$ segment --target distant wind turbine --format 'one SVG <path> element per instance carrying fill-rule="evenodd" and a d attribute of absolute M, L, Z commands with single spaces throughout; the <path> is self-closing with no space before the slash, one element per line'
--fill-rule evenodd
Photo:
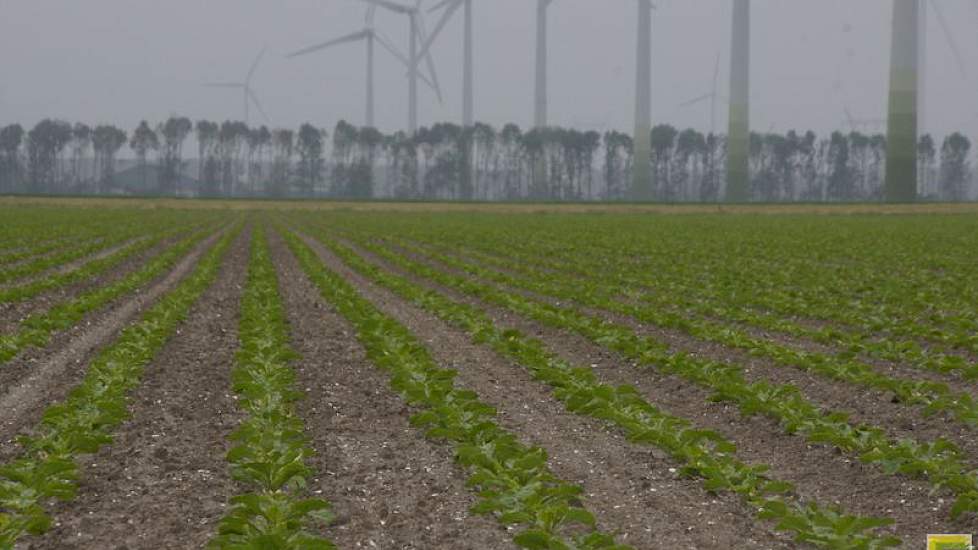
<path fill-rule="evenodd" d="M 359 31 L 346 35 L 290 53 L 285 57 L 293 58 L 317 52 L 341 45 L 361 41 L 366 42 L 366 112 L 364 122 L 367 127 L 375 127 L 375 104 L 376 100 L 375 85 L 375 44 L 379 44 L 406 67 L 410 69 L 410 63 L 406 56 L 397 49 L 386 36 L 376 30 L 374 24 L 376 5 L 370 5 L 366 11 L 364 27 Z M 440 94 L 433 82 L 423 74 L 419 74 L 419 78 Z"/>
<path fill-rule="evenodd" d="M 250 108 L 252 104 L 256 107 L 266 122 L 269 122 L 269 119 L 252 87 L 252 81 L 256 71 L 260 63 L 268 50 L 264 47 L 254 60 L 243 82 L 224 82 L 208 83 L 204 84 L 205 87 L 216 88 L 228 88 L 241 90 L 243 95 L 244 113 L 244 121 L 246 125 L 250 123 Z"/>
<path fill-rule="evenodd" d="M 726 199 L 730 202 L 747 202 L 750 197 L 749 155 L 750 137 L 750 0 L 734 0 L 732 22 L 730 84 L 729 125 L 727 140 L 727 182 Z"/>
<path fill-rule="evenodd" d="M 372 4 L 398 14 L 407 16 L 409 24 L 409 51 L 407 59 L 408 73 L 408 132 L 413 136 L 418 130 L 418 82 L 421 77 L 419 69 L 421 58 L 419 54 L 419 39 L 423 44 L 426 40 L 424 30 L 424 25 L 420 12 L 421 0 L 416 0 L 415 6 L 407 6 L 387 0 L 361 0 L 367 3 Z M 440 98 L 440 90 L 434 65 L 430 52 L 426 53 L 425 59 L 432 78 L 432 83 Z"/>
<path fill-rule="evenodd" d="M 716 135 L 716 104 L 719 97 L 718 90 L 718 84 L 720 68 L 720 54 L 718 53 L 716 59 L 712 83 L 712 87 L 710 92 L 694 98 L 680 104 L 679 107 L 689 107 L 708 100 L 710 101 L 710 133 Z"/>
<path fill-rule="evenodd" d="M 472 0 L 443 0 L 429 11 L 434 11 L 444 8 L 443 15 L 427 39 L 419 55 L 424 56 L 428 53 L 434 42 L 448 22 L 460 7 L 464 7 L 463 12 L 464 27 L 463 50 L 463 110 L 462 121 L 463 127 L 472 127 L 474 123 L 474 93 L 473 26 Z"/>

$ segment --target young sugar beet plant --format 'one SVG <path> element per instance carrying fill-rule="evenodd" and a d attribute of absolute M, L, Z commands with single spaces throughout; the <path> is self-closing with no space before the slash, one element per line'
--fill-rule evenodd
<path fill-rule="evenodd" d="M 49 342 L 51 335 L 55 332 L 69 328 L 79 321 L 88 313 L 95 310 L 151 281 L 164 272 L 172 267 L 212 231 L 208 230 L 190 235 L 162 253 L 138 270 L 109 285 L 91 289 L 68 301 L 60 303 L 45 311 L 35 313 L 20 323 L 18 329 L 12 333 L 0 335 L 0 364 L 10 360 L 20 352 L 29 347 L 43 347 Z"/>
<path fill-rule="evenodd" d="M 612 284 L 579 277 L 572 278 L 562 273 L 535 269 L 522 263 L 505 268 L 520 272 L 520 277 L 512 276 L 501 267 L 486 268 L 427 247 L 422 247 L 394 238 L 393 242 L 412 253 L 432 258 L 443 264 L 486 280 L 513 288 L 528 290 L 537 294 L 621 314 L 652 325 L 678 330 L 700 339 L 744 350 L 756 356 L 767 357 L 782 367 L 795 368 L 825 377 L 891 393 L 903 404 L 923 406 L 925 415 L 942 412 L 971 427 L 978 427 L 978 402 L 970 394 L 952 391 L 947 384 L 889 376 L 881 373 L 869 365 L 849 357 L 841 358 L 813 351 L 800 350 L 752 335 L 735 327 L 706 319 L 691 318 L 667 307 L 673 303 L 671 296 L 656 307 L 619 301 L 615 297 L 623 292 L 622 288 Z M 680 300 L 683 293 L 677 291 L 675 298 Z"/>
<path fill-rule="evenodd" d="M 955 445 L 941 438 L 934 441 L 918 441 L 910 438 L 894 440 L 878 427 L 852 424 L 845 413 L 823 410 L 808 400 L 794 385 L 774 385 L 765 380 L 750 383 L 746 378 L 743 369 L 734 365 L 705 360 L 690 354 L 671 350 L 663 343 L 635 334 L 630 328 L 582 313 L 573 308 L 556 307 L 545 302 L 502 291 L 492 286 L 439 271 L 362 240 L 360 245 L 407 271 L 554 327 L 571 330 L 646 367 L 656 368 L 712 390 L 714 400 L 734 403 L 747 415 L 762 414 L 780 422 L 786 433 L 803 435 L 811 443 L 829 444 L 846 453 L 854 453 L 863 461 L 876 466 L 889 475 L 899 474 L 926 479 L 936 491 L 948 491 L 957 498 L 951 509 L 952 518 L 978 511 L 978 473 L 970 470 L 966 457 Z"/>
<path fill-rule="evenodd" d="M 457 462 L 469 471 L 469 485 L 478 491 L 480 499 L 473 509 L 474 513 L 491 514 L 503 525 L 520 528 L 512 540 L 521 547 L 534 550 L 624 550 L 630 547 L 616 544 L 613 537 L 596 529 L 594 516 L 580 505 L 581 487 L 561 481 L 548 469 L 546 452 L 539 448 L 528 448 L 495 422 L 495 409 L 479 400 L 475 392 L 454 388 L 455 371 L 438 367 L 420 342 L 402 325 L 380 312 L 345 280 L 326 268 L 311 249 L 292 233 L 285 233 L 285 239 L 306 274 L 318 288 L 324 298 L 352 323 L 371 361 L 391 374 L 391 384 L 411 405 L 422 409 L 412 417 L 412 424 L 425 428 L 428 437 L 447 441 L 454 445 Z"/>
<path fill-rule="evenodd" d="M 263 229 L 256 229 L 252 241 L 247 283 L 242 300 L 239 328 L 240 347 L 232 376 L 234 392 L 239 396 L 238 405 L 248 416 L 231 437 L 235 444 L 228 456 L 233 478 L 249 487 L 249 492 L 232 498 L 231 506 L 210 546 L 222 549 L 245 549 L 310 550 L 335 548 L 331 542 L 311 532 L 310 528 L 316 524 L 325 525 L 331 518 L 329 504 L 325 500 L 300 496 L 311 473 L 305 461 L 312 453 L 303 434 L 303 423 L 294 410 L 294 403 L 301 395 L 294 390 L 294 373 L 288 363 L 297 356 L 288 344 L 289 332 L 279 292 L 275 269 L 270 259 Z"/>
<path fill-rule="evenodd" d="M 201 260 L 192 273 L 144 314 L 139 321 L 125 329 L 115 342 L 93 359 L 82 382 L 72 390 L 65 400 L 48 407 L 33 435 L 20 437 L 18 441 L 25 451 L 20 458 L 0 467 L 0 550 L 10 550 L 23 534 L 41 534 L 48 530 L 52 520 L 44 508 L 50 499 L 71 500 L 77 491 L 79 468 L 76 461 L 81 455 L 94 453 L 112 441 L 112 430 L 127 418 L 127 393 L 139 385 L 144 368 L 162 348 L 200 296 L 216 278 L 226 251 L 239 229 L 226 233 Z"/>
<path fill-rule="evenodd" d="M 899 539 L 873 534 L 874 529 L 890 524 L 891 520 L 848 515 L 836 508 L 827 508 L 813 502 L 803 503 L 791 496 L 792 486 L 785 482 L 769 478 L 764 465 L 749 465 L 737 459 L 735 446 L 715 432 L 698 429 L 687 420 L 664 413 L 643 399 L 635 388 L 627 386 L 615 387 L 600 383 L 591 370 L 577 367 L 546 351 L 543 343 L 516 330 L 500 330 L 485 313 L 465 304 L 458 303 L 369 264 L 350 249 L 326 238 L 324 243 L 348 265 L 359 273 L 467 332 L 476 343 L 485 344 L 527 368 L 535 378 L 551 386 L 555 395 L 572 412 L 605 421 L 623 430 L 633 443 L 661 447 L 683 465 L 683 474 L 703 478 L 706 489 L 712 492 L 732 492 L 739 495 L 757 510 L 760 518 L 775 521 L 777 529 L 792 533 L 797 541 L 835 549 L 876 549 L 899 545 Z"/>

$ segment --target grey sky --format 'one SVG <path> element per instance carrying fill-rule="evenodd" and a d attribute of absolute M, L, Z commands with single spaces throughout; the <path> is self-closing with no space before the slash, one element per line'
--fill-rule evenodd
<path fill-rule="evenodd" d="M 0 125 L 16 121 L 29 126 L 44 117 L 116 123 L 130 130 L 141 117 L 157 121 L 171 114 L 220 120 L 241 117 L 242 106 L 237 91 L 201 88 L 203 81 L 242 79 L 253 57 L 266 43 L 271 50 L 253 83 L 276 126 L 295 126 L 307 120 L 330 129 L 340 117 L 362 124 L 364 84 L 364 49 L 354 44 L 296 60 L 282 59 L 283 53 L 353 31 L 362 26 L 364 9 L 356 0 L 0 0 Z M 755 0 L 753 4 L 753 127 L 758 130 L 798 128 L 824 130 L 841 126 L 846 105 L 857 118 L 882 118 L 885 109 L 891 0 Z M 551 123 L 589 128 L 629 128 L 633 109 L 635 8 L 633 0 L 556 0 L 551 9 Z M 710 91 L 715 56 L 721 54 L 720 93 L 726 93 L 730 0 L 660 0 L 654 23 L 654 121 L 709 129 L 709 103 L 681 109 L 679 103 Z M 496 125 L 511 120 L 525 126 L 532 120 L 533 6 L 532 0 L 476 0 L 476 117 Z M 929 17 L 927 125 L 937 133 L 963 128 L 974 138 L 978 133 L 978 2 L 971 0 L 935 0 L 943 6 L 969 67 L 969 76 L 961 77 L 935 17 Z M 461 20 L 451 23 L 434 50 L 447 99 L 442 106 L 424 89 L 421 95 L 421 124 L 460 118 Z M 378 124 L 387 131 L 405 126 L 406 81 L 403 70 L 389 57 L 378 51 Z M 378 25 L 403 48 L 407 39 L 404 18 L 378 11 Z M 727 119 L 721 106 L 717 123 L 722 129 Z"/>

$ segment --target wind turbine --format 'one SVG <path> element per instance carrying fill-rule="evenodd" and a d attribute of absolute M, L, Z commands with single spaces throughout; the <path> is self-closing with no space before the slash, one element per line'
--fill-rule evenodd
<path fill-rule="evenodd" d="M 712 88 L 710 92 L 689 100 L 679 105 L 680 108 L 692 106 L 710 99 L 710 133 L 716 135 L 716 102 L 719 97 L 718 90 L 718 84 L 720 68 L 720 55 L 718 52 L 716 60 L 712 83 Z"/>
<path fill-rule="evenodd" d="M 426 40 L 424 33 L 424 25 L 420 12 L 421 0 L 416 0 L 415 6 L 407 6 L 387 0 L 361 0 L 365 2 L 398 14 L 407 16 L 409 24 L 409 51 L 407 59 L 408 73 L 408 131 L 412 136 L 417 132 L 418 124 L 418 82 L 421 77 L 419 67 L 421 57 L 418 50 L 419 38 L 423 44 Z M 440 98 L 440 90 L 434 65 L 429 51 L 425 57 L 429 71 L 432 77 L 432 83 Z"/>
<path fill-rule="evenodd" d="M 637 22 L 636 86 L 635 131 L 633 141 L 634 155 L 631 200 L 652 200 L 653 186 L 651 167 L 651 27 L 653 6 L 651 0 L 637 0 L 638 7 Z"/>
<path fill-rule="evenodd" d="M 473 44 L 473 27 L 472 0 L 444 0 L 429 11 L 436 11 L 445 8 L 441 18 L 427 39 L 419 55 L 423 56 L 427 54 L 438 36 L 455 13 L 463 7 L 464 32 L 463 47 L 463 110 L 462 123 L 464 128 L 471 128 L 474 124 L 474 89 Z"/>
<path fill-rule="evenodd" d="M 747 202 L 750 198 L 749 153 L 750 141 L 750 0 L 734 0 L 732 21 L 729 118 L 727 164 L 727 182 L 726 199 L 730 202 Z"/>
<path fill-rule="evenodd" d="M 371 4 L 366 11 L 364 27 L 359 31 L 288 54 L 286 58 L 293 58 L 317 52 L 345 44 L 362 41 L 366 42 L 366 103 L 365 126 L 370 127 L 375 127 L 375 79 L 374 60 L 375 45 L 379 44 L 406 67 L 410 68 L 409 61 L 391 42 L 387 37 L 375 30 L 374 21 L 377 6 Z M 440 96 L 440 92 L 432 81 L 423 74 L 419 74 L 419 78 L 436 91 Z"/>
<path fill-rule="evenodd" d="M 335 39 L 290 53 L 285 57 L 293 58 L 324 50 L 339 45 L 356 42 L 363 40 L 366 44 L 366 104 L 365 125 L 370 128 L 375 127 L 375 102 L 374 59 L 375 43 L 380 42 L 385 48 L 392 49 L 383 40 L 378 37 L 374 27 L 374 19 L 376 6 L 370 5 L 366 11 L 364 26 L 361 30 Z"/>
<path fill-rule="evenodd" d="M 228 82 L 206 83 L 204 87 L 240 89 L 243 95 L 244 111 L 244 121 L 246 125 L 249 124 L 250 116 L 250 107 L 253 103 L 267 123 L 269 121 L 268 117 L 261 104 L 251 85 L 255 73 L 267 51 L 267 48 L 263 48 L 253 62 L 243 82 Z"/>

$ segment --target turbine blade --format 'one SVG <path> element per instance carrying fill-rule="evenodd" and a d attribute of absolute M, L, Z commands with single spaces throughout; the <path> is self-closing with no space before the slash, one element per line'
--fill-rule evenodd
<path fill-rule="evenodd" d="M 688 107 L 697 104 L 712 98 L 714 95 L 713 93 L 709 93 L 689 100 L 678 105 L 679 108 Z"/>
<path fill-rule="evenodd" d="M 404 14 L 409 14 L 417 11 L 416 9 L 386 0 L 362 0 L 362 1 L 382 7 L 394 12 Z"/>
<path fill-rule="evenodd" d="M 383 33 L 378 31 L 374 33 L 374 35 L 377 42 L 402 63 L 405 67 L 410 68 L 410 63 L 406 55 L 400 52 Z"/>
<path fill-rule="evenodd" d="M 245 83 L 238 83 L 221 82 L 217 83 L 205 83 L 201 85 L 205 87 L 216 88 L 241 88 L 245 87 Z"/>
<path fill-rule="evenodd" d="M 423 56 L 430 76 L 432 81 L 430 85 L 434 90 L 440 104 L 443 103 L 443 95 L 441 90 L 437 72 L 433 57 L 429 49 Z M 422 43 L 426 43 L 426 31 L 423 17 L 419 17 L 417 26 L 418 30 L 418 38 Z M 460 1 L 457 5 L 461 5 Z M 419 53 L 419 58 L 422 57 Z"/>
<path fill-rule="evenodd" d="M 375 17 L 376 10 L 377 6 L 372 4 L 368 6 L 365 15 L 365 26 L 369 28 L 373 26 Z"/>
<path fill-rule="evenodd" d="M 943 34 L 953 54 L 962 76 L 967 77 L 968 72 L 959 47 L 952 32 L 951 31 L 943 11 L 938 2 L 931 0 L 930 4 L 933 8 L 942 29 Z"/>
<path fill-rule="evenodd" d="M 465 0 L 447 0 L 441 4 L 446 4 L 449 2 L 454 2 L 442 15 L 435 28 L 426 41 L 424 41 L 419 56 L 423 57 L 427 55 L 434 42 L 452 17 L 462 5 Z"/>
<path fill-rule="evenodd" d="M 252 64 L 245 80 L 246 83 L 250 83 L 251 80 L 261 61 L 265 55 L 267 51 L 267 47 L 264 47 L 255 59 Z"/>
<path fill-rule="evenodd" d="M 355 42 L 367 38 L 369 34 L 368 30 L 363 30 L 347 35 L 319 44 L 308 47 L 291 53 L 286 55 L 287 58 L 292 58 L 323 50 L 334 46 L 346 43 Z"/>
<path fill-rule="evenodd" d="M 442 1 L 438 3 L 432 7 L 428 9 L 428 13 L 432 13 L 457 0 L 442 0 Z"/>
<path fill-rule="evenodd" d="M 247 94 L 249 98 L 262 116 L 266 123 L 270 123 L 270 120 L 262 106 L 256 94 L 249 88 L 247 90 Z"/>

